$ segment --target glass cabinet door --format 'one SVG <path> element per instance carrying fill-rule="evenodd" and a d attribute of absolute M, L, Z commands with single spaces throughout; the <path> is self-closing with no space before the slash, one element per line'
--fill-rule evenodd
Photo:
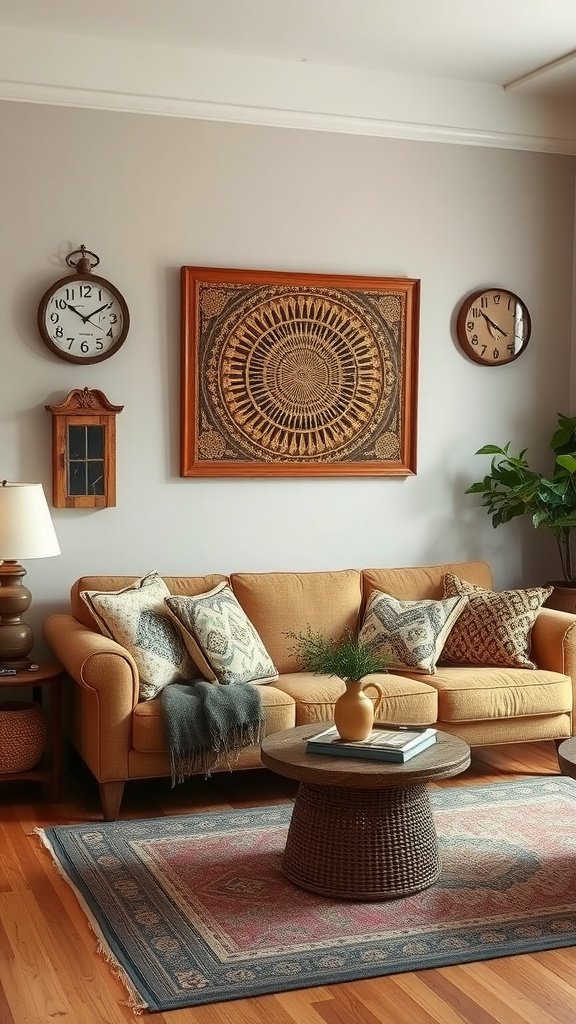
<path fill-rule="evenodd" d="M 68 433 L 67 458 L 68 464 L 68 493 L 73 496 L 86 495 L 104 495 L 104 427 L 100 425 L 76 425 L 68 424 Z"/>

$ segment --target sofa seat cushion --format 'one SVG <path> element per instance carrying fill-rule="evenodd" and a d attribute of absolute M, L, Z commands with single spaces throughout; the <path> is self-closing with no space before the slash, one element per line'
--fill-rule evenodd
<path fill-rule="evenodd" d="M 430 724 L 435 722 L 437 717 L 437 691 L 420 678 L 412 679 L 390 673 L 365 676 L 365 683 L 374 678 L 382 687 L 384 696 L 378 715 L 379 720 L 409 724 Z M 296 703 L 296 725 L 310 724 L 332 720 L 335 700 L 345 691 L 345 683 L 336 677 L 301 672 L 281 674 L 274 687 L 282 690 L 293 698 Z M 377 695 L 372 691 L 368 691 L 368 696 Z"/>
<path fill-rule="evenodd" d="M 160 699 L 139 703 L 134 709 L 132 719 L 132 744 L 134 749 L 143 753 L 160 753 L 166 751 L 166 738 Z M 257 687 L 261 696 L 265 721 L 265 735 L 295 727 L 295 701 L 287 694 L 270 685 Z"/>
<path fill-rule="evenodd" d="M 482 721 L 570 713 L 572 709 L 572 687 L 570 677 L 560 673 L 537 669 L 533 670 L 516 668 L 463 666 L 438 666 L 434 676 L 416 676 L 438 691 L 438 723 L 448 723 Z"/>

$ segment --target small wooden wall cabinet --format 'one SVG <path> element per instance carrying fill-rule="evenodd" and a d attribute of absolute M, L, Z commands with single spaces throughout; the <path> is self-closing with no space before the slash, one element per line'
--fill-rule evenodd
<path fill-rule="evenodd" d="M 116 506 L 116 416 L 124 407 L 111 404 L 102 391 L 85 388 L 72 390 L 61 404 L 44 406 L 53 416 L 52 444 L 53 452 L 53 486 L 52 505 L 56 508 L 100 508 Z"/>

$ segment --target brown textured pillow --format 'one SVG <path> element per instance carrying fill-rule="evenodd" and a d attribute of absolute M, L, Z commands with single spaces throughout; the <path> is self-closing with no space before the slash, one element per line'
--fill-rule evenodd
<path fill-rule="evenodd" d="M 553 588 L 532 588 L 499 592 L 489 591 L 469 583 L 450 573 L 444 575 L 444 597 L 467 596 L 469 600 L 467 605 L 449 633 L 440 659 L 442 663 L 469 665 L 492 665 L 535 669 L 535 664 L 530 659 L 531 629 L 543 603 L 551 593 Z"/>

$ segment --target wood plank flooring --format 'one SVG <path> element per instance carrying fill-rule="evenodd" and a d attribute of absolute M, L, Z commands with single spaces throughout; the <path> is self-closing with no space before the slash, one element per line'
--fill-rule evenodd
<path fill-rule="evenodd" d="M 0 1024 L 137 1024 L 273 1024 L 576 1024 L 576 947 L 299 991 L 138 1017 L 126 1004 L 126 991 L 103 956 L 97 954 L 96 941 L 70 887 L 62 880 L 33 830 L 51 824 L 100 820 L 96 786 L 84 767 L 75 763 L 67 778 L 64 803 L 55 806 L 45 801 L 39 785 L 27 782 L 0 785 Z M 207 782 L 199 778 L 171 791 L 167 780 L 127 784 L 121 816 L 138 818 L 291 801 L 296 785 L 264 771 L 218 775 Z M 543 743 L 486 748 L 474 752 L 471 769 L 439 786 L 467 785 L 558 773 L 554 744 Z"/>

